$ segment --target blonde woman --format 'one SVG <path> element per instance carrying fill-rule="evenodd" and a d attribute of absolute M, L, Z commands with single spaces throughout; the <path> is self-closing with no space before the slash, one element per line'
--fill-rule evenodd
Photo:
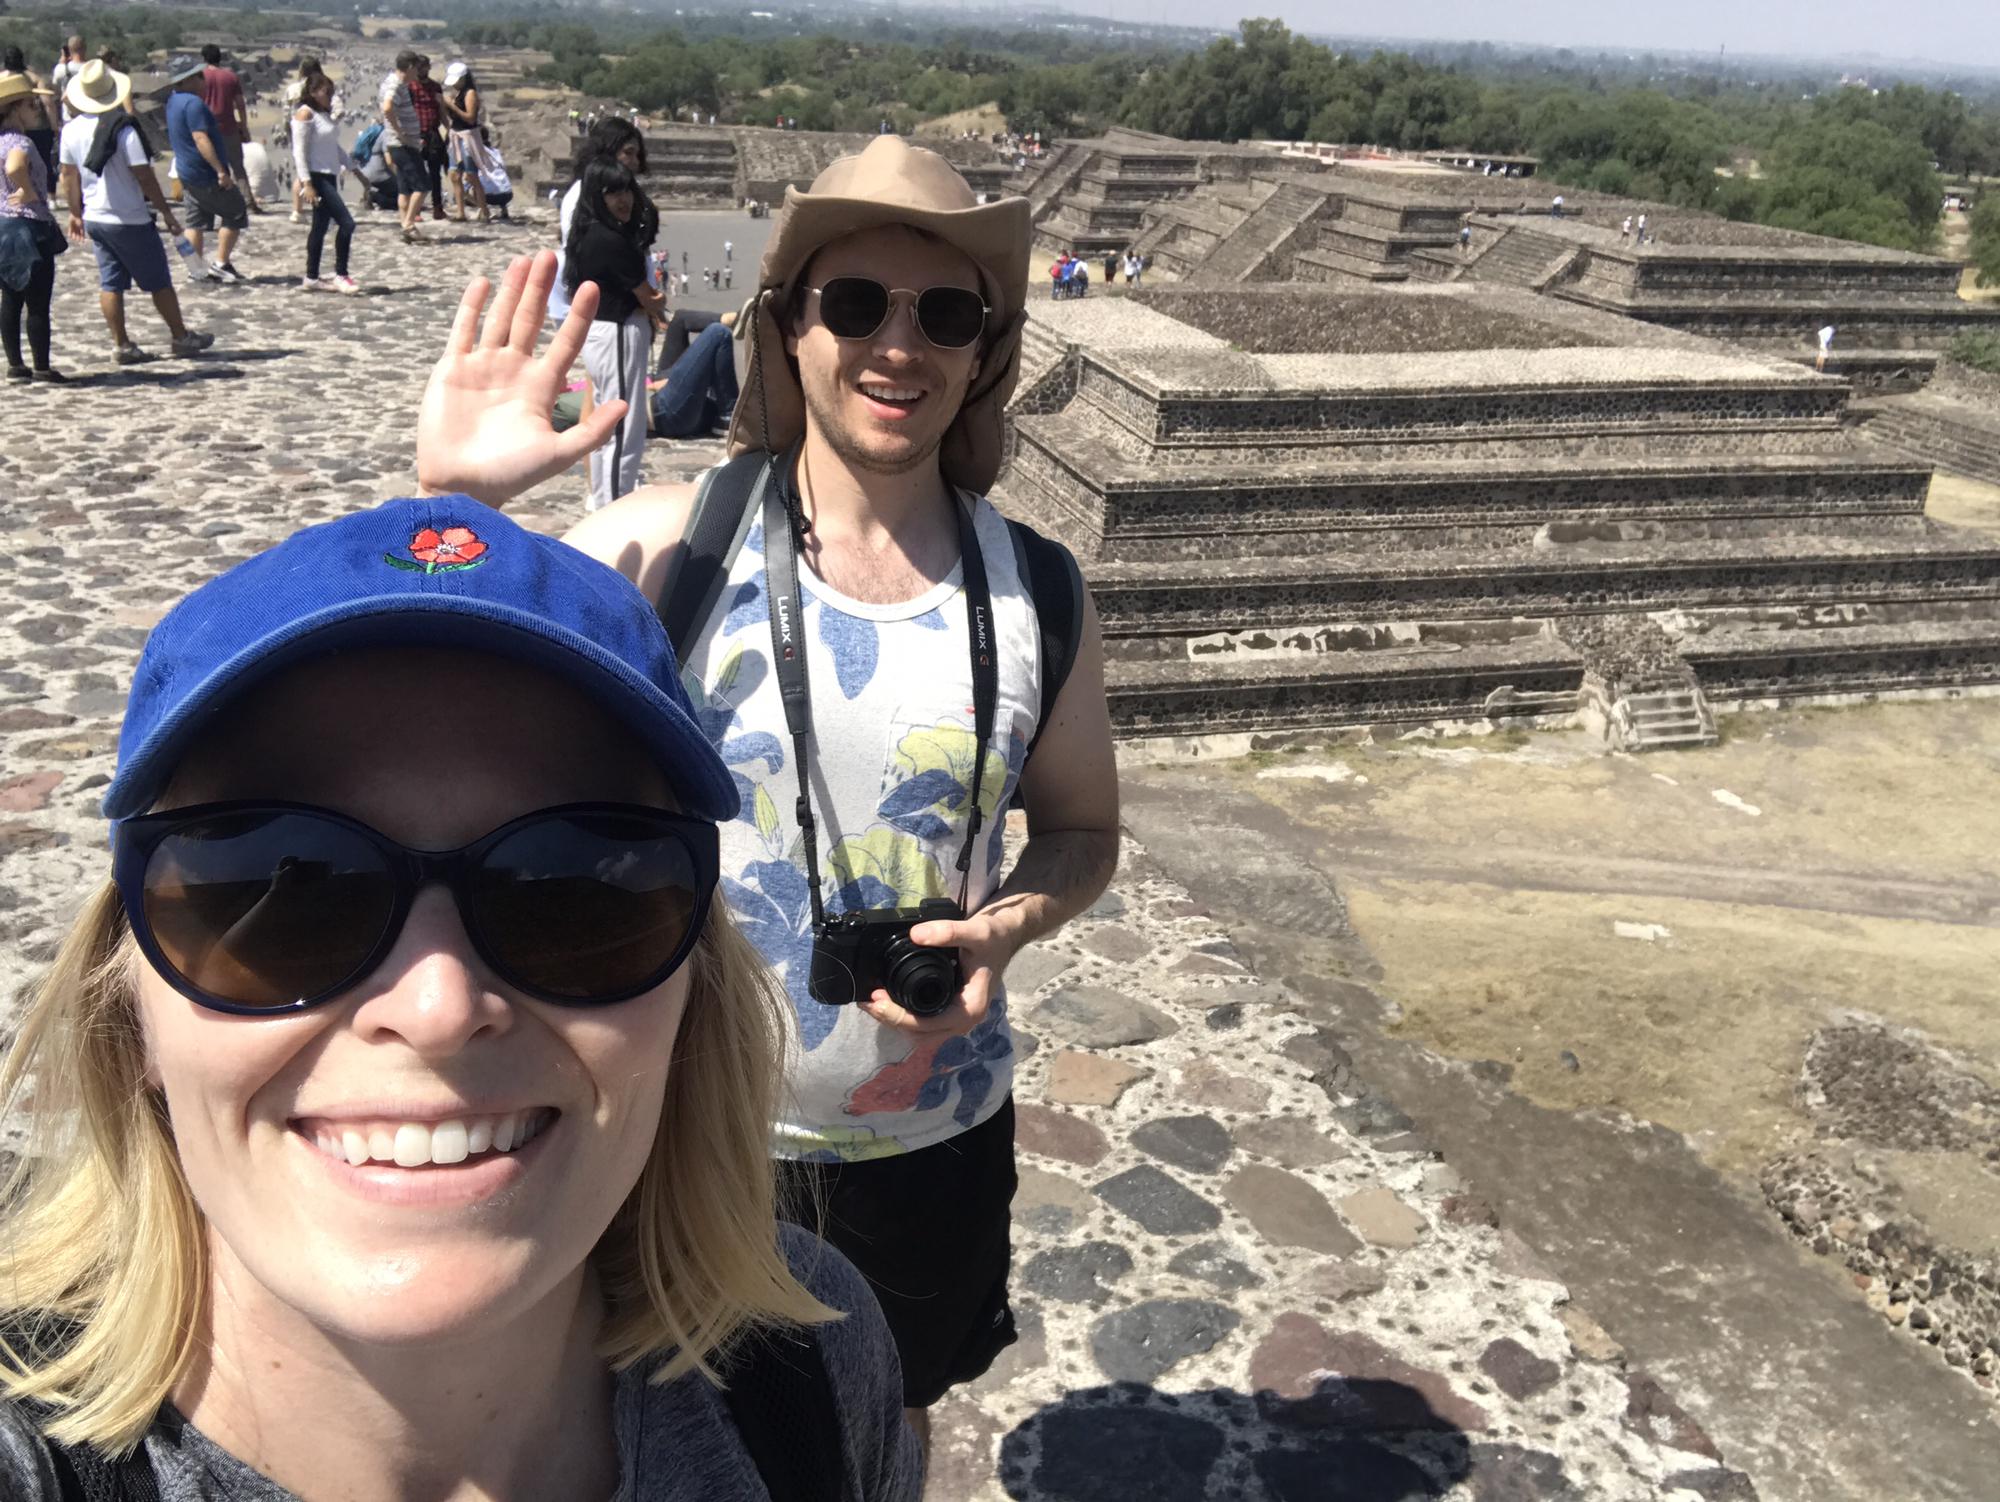
<path fill-rule="evenodd" d="M 108 796 L 113 876 L 90 897 L 21 1024 L 0 1087 L 36 1138 L 0 1195 L 0 1495 L 14 1502 L 65 1499 L 63 1469 L 136 1496 L 135 1467 L 170 1499 L 688 1502 L 766 1497 L 773 1430 L 797 1444 L 796 1411 L 760 1405 L 778 1361 L 815 1379 L 830 1459 L 802 1491 L 861 1502 L 915 1502 L 921 1482 L 892 1343 L 870 1293 L 839 1255 L 775 1221 L 768 1147 L 786 1006 L 715 895 L 717 820 L 736 817 L 741 795 L 691 716 L 664 633 L 641 594 L 611 570 L 460 495 L 393 502 L 304 531 L 193 592 L 154 630 L 136 672 Z M 556 382 L 582 340 L 578 325 L 559 338 Z"/>

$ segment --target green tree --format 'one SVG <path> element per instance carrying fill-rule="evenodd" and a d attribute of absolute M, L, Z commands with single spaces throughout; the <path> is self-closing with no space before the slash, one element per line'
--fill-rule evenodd
<path fill-rule="evenodd" d="M 1989 192 L 1977 202 L 1970 218 L 1970 235 L 1969 258 L 1977 273 L 1977 286 L 2000 286 L 2000 194 Z"/>
<path fill-rule="evenodd" d="M 1844 102 L 1837 102 L 1783 134 L 1768 160 L 1763 219 L 1778 226 L 1911 250 L 1929 250 L 1936 242 L 1943 187 L 1922 141 L 1869 118 L 1861 118 Z"/>

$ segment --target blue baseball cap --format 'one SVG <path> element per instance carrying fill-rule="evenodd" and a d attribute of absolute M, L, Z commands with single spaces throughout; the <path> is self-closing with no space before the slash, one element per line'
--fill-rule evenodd
<path fill-rule="evenodd" d="M 485 652 L 539 666 L 588 693 L 631 730 L 666 772 L 684 813 L 724 823 L 738 815 L 742 802 L 731 773 L 698 727 L 664 628 L 647 599 L 623 575 L 556 539 L 533 532 L 469 496 L 400 499 L 303 530 L 189 593 L 151 632 L 137 666 L 121 731 L 117 772 L 105 795 L 102 812 L 113 821 L 147 812 L 165 790 L 183 753 L 219 709 L 266 676 L 326 650 L 390 646 L 447 646 Z"/>

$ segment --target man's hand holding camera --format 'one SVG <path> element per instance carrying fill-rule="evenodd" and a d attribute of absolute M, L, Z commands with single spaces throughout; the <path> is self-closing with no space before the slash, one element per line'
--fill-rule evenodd
<path fill-rule="evenodd" d="M 957 995 L 943 1010 L 923 1017 L 898 1004 L 886 989 L 878 987 L 860 1005 L 882 1025 L 920 1035 L 958 1035 L 970 1032 L 986 1018 L 999 981 L 1010 961 L 1028 939 L 1014 911 L 1019 902 L 1004 897 L 966 918 L 955 920 L 928 920 L 910 929 L 909 940 L 927 949 L 957 949 L 962 983 Z"/>

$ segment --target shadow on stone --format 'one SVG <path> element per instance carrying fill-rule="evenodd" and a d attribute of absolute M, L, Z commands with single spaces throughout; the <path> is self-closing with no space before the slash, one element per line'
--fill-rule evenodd
<path fill-rule="evenodd" d="M 1410 1502 L 1442 1496 L 1473 1471 L 1473 1448 L 1465 1432 L 1434 1411 L 1423 1394 L 1398 1382 L 1329 1379 L 1324 1386 L 1344 1390 L 1329 1419 L 1307 1431 L 1273 1421 L 1266 1402 L 1231 1389 L 1213 1388 L 1178 1395 L 1130 1381 L 1076 1391 L 1037 1411 L 1001 1440 L 1000 1469 L 1007 1495 L 1021 1502 L 1198 1502 L 1259 1493 L 1276 1502 Z M 1393 1414 L 1393 1428 L 1374 1421 Z"/>
<path fill-rule="evenodd" d="M 197 364 L 179 360 L 167 369 L 164 358 L 156 365 L 129 367 L 71 376 L 59 390 L 67 392 L 100 388 L 168 388 L 204 381 L 243 379 L 246 373 L 220 358 L 211 355 L 209 361 Z"/>

